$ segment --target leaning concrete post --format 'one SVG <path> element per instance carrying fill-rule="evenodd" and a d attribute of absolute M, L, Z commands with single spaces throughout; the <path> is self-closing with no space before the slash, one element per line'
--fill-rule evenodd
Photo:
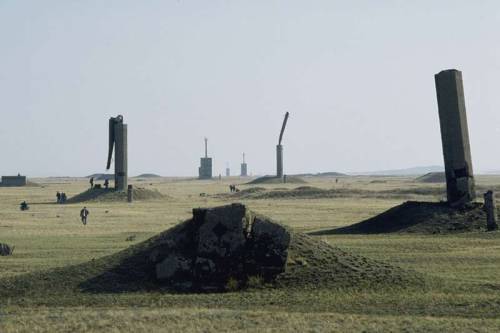
<path fill-rule="evenodd" d="M 127 192 L 127 200 L 130 204 L 133 200 L 133 185 L 128 185 Z"/>
<path fill-rule="evenodd" d="M 435 80 L 437 95 L 443 152 L 447 186 L 447 199 L 450 204 L 463 204 L 472 201 L 475 197 L 474 181 L 467 121 L 464 95 L 462 79 L 462 75 L 460 71 L 452 69 L 443 71 L 435 75 Z"/>
<path fill-rule="evenodd" d="M 496 206 L 494 197 L 494 193 L 490 190 L 485 193 L 484 194 L 484 207 L 486 211 L 487 215 L 487 230 L 491 231 L 494 230 L 498 229 L 497 218 Z"/>

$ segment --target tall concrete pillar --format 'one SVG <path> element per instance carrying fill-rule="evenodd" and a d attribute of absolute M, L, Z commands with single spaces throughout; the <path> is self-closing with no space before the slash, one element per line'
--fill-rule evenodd
<path fill-rule="evenodd" d="M 115 186 L 116 190 L 123 191 L 127 189 L 128 178 L 127 147 L 127 124 L 117 123 L 115 126 L 115 176 Z"/>
<path fill-rule="evenodd" d="M 200 160 L 199 175 L 199 179 L 211 179 L 212 177 L 212 158 L 208 157 L 208 139 L 206 138 L 204 139 L 205 143 L 205 157 L 202 157 Z"/>
<path fill-rule="evenodd" d="M 240 174 L 242 177 L 246 177 L 248 176 L 247 165 L 246 163 L 242 163 L 241 166 L 241 170 Z"/>
<path fill-rule="evenodd" d="M 127 146 L 127 125 L 123 123 L 123 118 L 120 114 L 119 116 L 110 118 L 109 121 L 109 146 L 106 170 L 110 169 L 114 149 L 114 163 L 115 171 L 114 175 L 115 185 L 115 189 L 119 191 L 125 191 L 127 188 L 128 179 Z"/>
<path fill-rule="evenodd" d="M 245 160 L 245 153 L 243 153 L 243 159 L 241 165 L 241 169 L 240 176 L 242 177 L 246 177 L 248 175 L 247 170 L 247 164 Z"/>
<path fill-rule="evenodd" d="M 282 178 L 283 176 L 283 146 L 281 145 L 277 145 L 276 148 L 277 167 L 277 176 L 278 178 Z"/>
<path fill-rule="evenodd" d="M 475 196 L 475 189 L 471 156 L 467 121 L 462 77 L 462 73 L 454 69 L 442 71 L 435 75 L 435 80 L 439 113 L 442 143 L 446 177 L 447 187 L 447 199 L 450 204 L 462 204 L 474 200 Z"/>

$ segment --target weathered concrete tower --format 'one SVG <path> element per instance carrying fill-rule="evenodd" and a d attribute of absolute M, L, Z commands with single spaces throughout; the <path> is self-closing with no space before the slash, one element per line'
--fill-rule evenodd
<path fill-rule="evenodd" d="M 225 172 L 226 170 L 226 177 L 230 177 L 230 170 L 229 166 L 227 166 Z"/>
<path fill-rule="evenodd" d="M 474 200 L 475 196 L 475 189 L 471 156 L 467 121 L 462 77 L 462 73 L 454 69 L 442 71 L 435 75 L 435 80 L 437 95 L 444 161 L 447 186 L 447 199 L 450 204 L 462 204 Z"/>
<path fill-rule="evenodd" d="M 247 172 L 247 163 L 245 161 L 245 153 L 243 153 L 243 162 L 241 164 L 241 172 L 240 174 L 242 177 L 246 177 L 248 175 Z"/>
<path fill-rule="evenodd" d="M 115 189 L 119 191 L 123 191 L 127 190 L 128 180 L 128 167 L 127 144 L 127 124 L 123 124 L 123 115 L 119 115 L 116 117 L 111 117 L 109 120 L 109 145 L 107 165 L 107 170 L 110 169 L 113 152 L 113 148 L 115 148 L 115 157 L 114 161 L 115 173 L 114 175 L 115 179 Z"/>
<path fill-rule="evenodd" d="M 285 116 L 281 130 L 278 144 L 276 147 L 277 168 L 277 177 L 279 178 L 283 178 L 283 147 L 281 144 L 284 132 L 287 122 L 289 116 L 289 112 L 286 112 Z"/>
<path fill-rule="evenodd" d="M 199 175 L 199 179 L 211 179 L 212 177 L 212 158 L 208 158 L 208 140 L 209 139 L 205 138 L 205 157 L 202 157 L 200 160 Z"/>

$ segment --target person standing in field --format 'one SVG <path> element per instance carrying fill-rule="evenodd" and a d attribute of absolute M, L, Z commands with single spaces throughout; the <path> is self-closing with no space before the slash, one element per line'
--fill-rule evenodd
<path fill-rule="evenodd" d="M 91 177 L 89 181 L 90 185 L 91 190 L 94 186 L 94 177 Z"/>
<path fill-rule="evenodd" d="M 86 207 L 82 207 L 84 208 L 80 211 L 81 222 L 82 220 L 83 225 L 85 225 L 87 224 L 87 220 L 89 213 L 88 209 Z"/>

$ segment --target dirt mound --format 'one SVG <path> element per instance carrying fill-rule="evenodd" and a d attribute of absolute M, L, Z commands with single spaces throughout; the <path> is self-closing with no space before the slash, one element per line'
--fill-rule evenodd
<path fill-rule="evenodd" d="M 234 192 L 232 195 L 232 196 L 242 198 L 250 197 L 255 194 L 263 192 L 267 191 L 266 190 L 266 189 L 262 187 L 252 187 L 250 188 L 241 190 L 238 192 Z"/>
<path fill-rule="evenodd" d="M 258 178 L 251 181 L 246 184 L 252 185 L 259 184 L 281 184 L 283 183 L 283 179 L 279 177 L 273 176 L 265 176 Z M 286 179 L 286 183 L 295 184 L 304 184 L 307 182 L 305 181 L 299 177 L 293 176 L 287 176 Z"/>
<path fill-rule="evenodd" d="M 416 178 L 415 180 L 416 182 L 425 183 L 445 183 L 446 181 L 446 177 L 444 172 L 432 172 Z"/>
<path fill-rule="evenodd" d="M 263 199 L 311 199 L 334 198 L 385 198 L 409 200 L 415 200 L 422 196 L 433 197 L 438 200 L 444 197 L 446 193 L 444 188 L 426 187 L 415 187 L 403 189 L 395 189 L 379 191 L 368 190 L 353 188 L 335 188 L 325 189 L 309 186 L 302 186 L 294 189 L 281 188 L 267 189 L 261 188 L 257 191 L 242 191 L 234 193 L 225 193 L 216 195 L 214 197 L 240 199 L 252 199 L 256 200 Z"/>
<path fill-rule="evenodd" d="M 145 174 L 141 174 L 133 178 L 161 178 L 161 176 L 156 174 L 150 173 L 143 173 Z"/>
<path fill-rule="evenodd" d="M 75 196 L 68 199 L 66 203 L 77 203 L 90 201 L 105 202 L 116 202 L 127 201 L 127 192 L 123 191 L 116 191 L 113 189 L 106 189 L 92 188 L 94 189 L 89 189 Z M 133 188 L 133 199 L 141 201 L 153 200 L 157 200 L 162 199 L 167 197 L 156 190 L 147 189 L 143 188 Z"/>
<path fill-rule="evenodd" d="M 115 175 L 114 174 L 97 173 L 90 175 L 85 178 L 94 178 L 94 181 L 103 180 L 101 181 L 108 180 L 113 180 L 115 179 Z"/>
<path fill-rule="evenodd" d="M 408 201 L 398 206 L 394 207 L 383 213 L 367 220 L 345 227 L 329 230 L 318 231 L 310 234 L 314 235 L 337 234 L 367 234 L 390 233 L 398 232 L 401 233 L 421 233 L 425 234 L 448 233 L 456 233 L 486 230 L 486 214 L 483 209 L 483 205 L 479 203 L 474 203 L 462 208 L 452 208 L 447 203 L 441 202 L 437 203 Z"/>
<path fill-rule="evenodd" d="M 1 280 L 0 298 L 18 297 L 33 290 L 42 290 L 49 294 L 59 293 L 65 295 L 69 292 L 114 293 L 136 291 L 221 291 L 250 287 L 263 288 L 304 288 L 311 289 L 334 288 L 373 289 L 423 285 L 426 281 L 422 275 L 370 259 L 355 255 L 303 234 L 294 232 L 290 229 L 252 212 L 239 203 L 211 209 L 194 209 L 192 218 L 150 239 L 110 256 L 103 257 L 83 264 Z"/>

